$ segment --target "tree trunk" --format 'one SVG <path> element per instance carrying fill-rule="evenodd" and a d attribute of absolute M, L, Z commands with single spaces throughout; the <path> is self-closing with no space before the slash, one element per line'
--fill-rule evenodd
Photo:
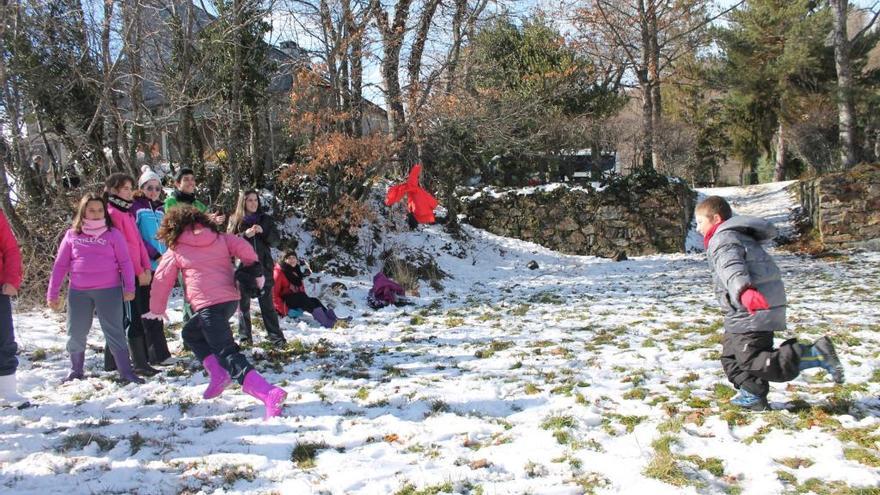
<path fill-rule="evenodd" d="M 854 104 L 852 95 L 853 83 L 851 71 L 850 44 L 847 33 L 847 22 L 848 0 L 829 0 L 832 8 L 834 29 L 833 37 L 835 61 L 837 76 L 837 99 L 839 118 L 839 136 L 841 148 L 840 152 L 841 162 L 844 168 L 848 168 L 854 165 L 857 161 L 855 142 Z"/>
<path fill-rule="evenodd" d="M 408 163 L 421 161 L 420 151 L 419 128 L 414 122 L 417 118 L 423 89 L 421 85 L 421 75 L 422 59 L 434 15 L 439 4 L 439 0 L 428 0 L 420 17 L 418 27 L 412 43 L 407 69 L 409 86 L 407 98 L 411 133 L 407 135 L 406 142 L 403 147 L 403 155 Z M 429 91 L 428 87 L 423 91 Z"/>
<path fill-rule="evenodd" d="M 360 25 L 352 24 L 349 29 L 350 37 L 350 49 L 348 54 L 351 80 L 351 120 L 352 134 L 357 137 L 362 136 L 363 132 L 364 98 L 363 100 L 363 34 L 364 26 Z"/>
<path fill-rule="evenodd" d="M 642 91 L 642 163 L 644 168 L 653 168 L 656 164 L 654 160 L 654 119 L 653 115 L 654 107 L 653 99 L 654 95 L 650 73 L 653 59 L 652 54 L 652 44 L 646 8 L 644 0 L 638 0 L 638 7 L 640 27 L 642 56 L 641 66 L 637 72 L 638 81 Z"/>
<path fill-rule="evenodd" d="M 652 167 L 656 170 L 661 167 L 661 160 L 656 146 L 654 145 L 662 129 L 662 107 L 659 54 L 657 15 L 657 2 L 653 0 L 649 0 L 649 6 L 647 10 L 648 47 L 650 52 L 650 61 L 648 64 L 648 77 L 651 87 L 651 105 L 652 109 L 651 118 L 651 143 L 652 141 L 651 153 Z"/>
<path fill-rule="evenodd" d="M 4 136 L 0 136 L 0 168 L 0 207 L 7 218 L 13 231 L 20 244 L 25 240 L 30 239 L 30 232 L 15 210 L 10 198 L 10 188 L 7 179 L 7 170 L 6 165 L 13 151 L 8 148 L 6 140 Z"/>
<path fill-rule="evenodd" d="M 232 27 L 233 54 L 230 99 L 227 103 L 229 109 L 231 121 L 229 140 L 226 147 L 226 153 L 229 183 L 233 190 L 241 186 L 241 170 L 242 164 L 248 162 L 246 153 L 242 151 L 247 149 L 244 133 L 242 93 L 243 95 L 243 32 L 246 27 L 242 15 L 242 0 L 233 0 Z"/>
<path fill-rule="evenodd" d="M 261 128 L 258 116 L 259 112 L 257 109 L 250 109 L 248 112 L 249 129 L 251 154 L 250 167 L 250 182 L 253 187 L 261 187 L 264 171 L 264 167 L 265 153 L 262 154 L 258 151 L 263 148 L 261 145 Z"/>
<path fill-rule="evenodd" d="M 333 108 L 338 111 L 341 107 L 341 97 L 344 89 L 340 87 L 338 76 L 338 52 L 340 45 L 339 35 L 333 24 L 332 14 L 326 0 L 321 0 L 320 7 L 321 24 L 324 38 L 325 38 L 324 48 L 330 87 L 332 88 Z"/>
<path fill-rule="evenodd" d="M 4 110 L 0 115 L 0 123 L 3 123 L 2 127 L 11 137 L 11 146 L 0 156 L 0 160 L 7 160 L 13 167 L 13 171 L 18 177 L 23 188 L 24 196 L 35 202 L 42 202 L 44 190 L 38 186 L 36 179 L 36 173 L 30 166 L 24 146 L 25 142 L 21 135 L 22 123 L 22 107 L 21 100 L 18 95 L 18 89 L 14 80 L 9 79 L 7 71 L 7 51 L 3 49 L 0 53 L 0 96 L 0 105 Z M 6 30 L 10 28 L 13 30 L 11 36 L 15 37 L 19 35 L 20 20 L 21 13 L 18 5 L 12 6 L 5 3 L 0 3 L 0 40 L 6 40 L 8 36 Z M 3 191 L 5 197 L 8 201 L 8 193 Z M 6 137 L 0 136 L 5 145 Z M 3 179 L 5 183 L 5 171 Z"/>
<path fill-rule="evenodd" d="M 785 146 L 784 127 L 783 123 L 780 119 L 777 135 L 777 139 L 774 174 L 774 181 L 778 182 L 784 180 L 785 176 L 785 154 L 786 150 Z"/>
<path fill-rule="evenodd" d="M 123 49 L 128 62 L 129 99 L 131 119 L 129 123 L 130 135 L 127 150 L 128 159 L 135 169 L 140 169 L 137 154 L 139 149 L 143 151 L 146 163 L 151 161 L 151 143 L 146 143 L 144 125 L 142 112 L 144 108 L 142 59 L 141 52 L 143 45 L 143 27 L 141 5 L 141 0 L 132 0 L 125 3 L 123 8 L 124 24 L 127 28 L 127 35 Z"/>
<path fill-rule="evenodd" d="M 458 65 L 460 57 L 461 47 L 464 34 L 463 29 L 464 20 L 467 13 L 467 8 L 468 4 L 467 0 L 455 0 L 455 11 L 452 21 L 453 40 L 448 59 L 447 70 L 446 92 L 451 93 L 456 83 Z"/>
<path fill-rule="evenodd" d="M 386 91 L 386 100 L 389 113 L 388 120 L 390 135 L 397 141 L 401 140 L 406 133 L 406 120 L 399 77 L 400 54 L 406 32 L 406 25 L 412 0 L 397 0 L 393 22 L 389 23 L 388 15 L 378 0 L 373 0 L 371 7 L 382 37 L 383 57 L 381 64 L 381 75 Z"/>

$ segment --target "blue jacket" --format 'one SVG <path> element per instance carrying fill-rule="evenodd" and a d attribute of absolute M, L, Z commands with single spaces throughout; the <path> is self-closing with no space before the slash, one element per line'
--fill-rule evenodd
<path fill-rule="evenodd" d="M 151 268 L 155 271 L 157 267 L 159 259 L 166 250 L 166 246 L 156 238 L 156 234 L 164 217 L 164 207 L 162 202 L 151 202 L 146 197 L 136 198 L 133 204 L 131 210 L 135 216 L 136 224 L 146 247 L 151 263 Z"/>

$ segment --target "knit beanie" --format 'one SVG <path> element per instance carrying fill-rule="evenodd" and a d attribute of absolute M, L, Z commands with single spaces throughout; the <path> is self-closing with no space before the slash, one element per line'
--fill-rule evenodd
<path fill-rule="evenodd" d="M 149 165 L 145 165 L 141 167 L 142 173 L 138 180 L 138 187 L 142 188 L 144 184 L 152 180 L 156 180 L 161 184 L 161 179 L 159 175 L 151 169 Z"/>

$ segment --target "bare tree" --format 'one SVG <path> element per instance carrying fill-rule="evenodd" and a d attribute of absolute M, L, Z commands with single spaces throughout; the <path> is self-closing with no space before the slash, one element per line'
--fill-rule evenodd
<path fill-rule="evenodd" d="M 849 7 L 849 0 L 829 0 L 829 5 L 832 11 L 833 19 L 833 37 L 835 64 L 837 76 L 837 89 L 838 121 L 840 144 L 840 157 L 842 165 L 846 168 L 853 166 L 858 160 L 855 133 L 855 113 L 853 97 L 854 82 L 852 73 L 851 50 L 852 45 L 859 42 L 875 23 L 880 13 L 879 9 L 860 31 L 851 38 L 847 34 Z"/>
<path fill-rule="evenodd" d="M 704 44 L 706 27 L 713 21 L 739 6 L 742 2 L 715 14 L 709 12 L 711 4 L 708 0 L 690 0 L 678 2 L 669 2 L 658 0 L 587 0 L 577 2 L 574 19 L 585 46 L 593 49 L 591 54 L 598 59 L 623 64 L 627 72 L 632 74 L 642 98 L 642 149 L 644 166 L 658 168 L 660 157 L 654 149 L 654 141 L 663 123 L 662 112 L 661 89 L 663 80 L 676 61 Z"/>

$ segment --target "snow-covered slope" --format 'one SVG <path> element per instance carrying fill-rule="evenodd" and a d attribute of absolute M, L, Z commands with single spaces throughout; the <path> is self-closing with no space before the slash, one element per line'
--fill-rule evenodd
<path fill-rule="evenodd" d="M 376 494 L 399 493 L 776 493 L 880 486 L 880 409 L 877 358 L 880 353 L 880 256 L 870 253 L 818 260 L 776 251 L 789 291 L 789 331 L 777 336 L 814 339 L 825 333 L 834 335 L 847 368 L 848 385 L 836 386 L 812 371 L 787 384 L 773 384 L 770 399 L 777 411 L 760 414 L 739 412 L 726 405 L 731 391 L 720 369 L 720 316 L 712 297 L 708 269 L 702 254 L 648 256 L 617 263 L 595 258 L 560 255 L 539 246 L 467 228 L 470 239 L 463 251 L 437 226 L 387 237 L 388 246 L 420 247 L 435 254 L 440 267 L 450 275 L 440 292 L 423 286 L 414 306 L 370 311 L 364 302 L 369 279 L 339 279 L 348 286 L 347 295 L 329 299 L 341 314 L 355 316 L 349 327 L 323 331 L 307 317 L 283 327 L 292 344 L 285 355 L 253 351 L 257 367 L 290 392 L 285 417 L 263 423 L 259 406 L 236 387 L 210 402 L 199 398 L 207 380 L 196 362 L 153 377 L 146 385 L 121 386 L 100 369 L 100 330 L 93 328 L 85 381 L 60 385 L 66 366 L 63 317 L 45 312 L 16 314 L 22 390 L 38 405 L 32 409 L 0 411 L 0 489 L 15 493 L 343 493 Z M 782 184 L 700 191 L 730 197 L 738 213 L 756 214 L 784 223 L 792 203 Z M 314 293 L 333 280 L 326 276 L 306 287 Z M 179 348 L 179 324 L 171 329 L 173 347 Z"/>

